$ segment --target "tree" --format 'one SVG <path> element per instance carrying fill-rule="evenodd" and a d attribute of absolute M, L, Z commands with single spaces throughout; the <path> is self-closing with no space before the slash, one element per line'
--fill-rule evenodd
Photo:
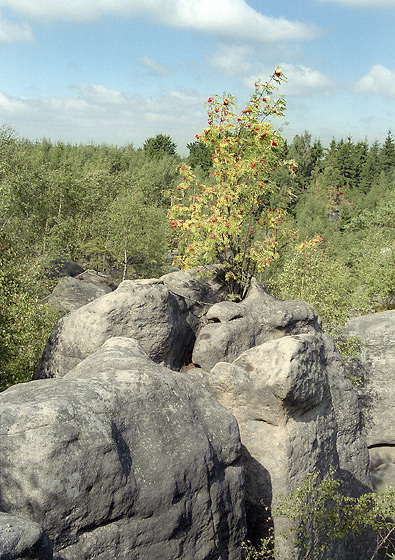
<path fill-rule="evenodd" d="M 145 141 L 143 148 L 146 153 L 151 157 L 160 158 L 167 154 L 168 155 L 176 155 L 176 145 L 168 135 L 158 134 L 154 137 L 150 138 Z"/>
<path fill-rule="evenodd" d="M 124 188 L 117 197 L 109 206 L 103 217 L 103 222 L 101 240 L 105 253 L 109 255 L 114 267 L 118 269 L 122 268 L 122 279 L 140 276 L 150 276 L 154 274 L 163 273 L 163 264 L 165 260 L 165 253 L 167 248 L 166 225 L 166 213 L 164 209 L 146 205 L 143 191 L 137 188 L 132 189 Z"/>
<path fill-rule="evenodd" d="M 186 144 L 190 153 L 188 159 L 188 163 L 193 169 L 199 165 L 203 171 L 207 173 L 212 166 L 211 153 L 211 148 L 202 142 L 198 140 L 194 141 L 196 142 Z"/>
<path fill-rule="evenodd" d="M 379 157 L 380 151 L 380 146 L 378 141 L 375 141 L 370 148 L 367 154 L 365 163 L 364 163 L 361 176 L 360 190 L 364 194 L 368 193 L 379 174 L 380 168 L 380 161 Z"/>
<path fill-rule="evenodd" d="M 311 145 L 311 136 L 307 131 L 302 135 L 296 135 L 294 138 L 292 143 L 289 148 L 289 154 L 297 163 L 296 178 L 302 189 L 306 189 L 309 184 L 314 167 L 316 162 L 314 158 L 315 154 Z"/>
<path fill-rule="evenodd" d="M 395 167 L 395 143 L 392 137 L 391 129 L 389 130 L 385 141 L 382 147 L 380 156 L 381 164 L 383 171 L 387 172 L 391 170 Z"/>
<path fill-rule="evenodd" d="M 270 198 L 277 187 L 274 178 L 274 171 L 280 166 L 284 141 L 267 120 L 271 117 L 282 117 L 285 107 L 284 98 L 271 98 L 285 77 L 277 67 L 269 81 L 263 84 L 259 81 L 255 83 L 255 90 L 244 110 L 237 114 L 235 98 L 231 95 L 210 97 L 206 105 L 208 112 L 208 126 L 197 139 L 211 150 L 212 168 L 209 175 L 213 178 L 213 185 L 199 184 L 191 167 L 185 164 L 180 169 L 182 180 L 173 196 L 169 215 L 171 226 L 178 234 L 178 253 L 174 261 L 184 267 L 202 267 L 216 262 L 225 270 L 225 278 L 231 298 L 239 299 L 244 297 L 254 274 L 261 271 L 277 257 L 282 246 L 289 239 L 281 227 L 286 211 L 282 208 L 270 207 Z"/>

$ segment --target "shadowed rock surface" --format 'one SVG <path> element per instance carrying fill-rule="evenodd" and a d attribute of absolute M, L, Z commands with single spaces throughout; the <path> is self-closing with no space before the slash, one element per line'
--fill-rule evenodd
<path fill-rule="evenodd" d="M 353 375 L 361 378 L 363 382 L 358 390 L 364 418 L 364 424 L 370 455 L 370 472 L 375 491 L 384 490 L 386 486 L 395 486 L 395 310 L 357 317 L 349 321 L 347 331 L 349 335 L 361 337 L 362 345 L 360 356 L 353 361 L 352 368 Z"/>
<path fill-rule="evenodd" d="M 173 372 L 152 362 L 136 339 L 113 338 L 62 378 L 37 381 L 12 387 L 1 394 L 1 510 L 41 523 L 52 540 L 57 560 L 141 560 L 186 558 L 206 560 L 239 560 L 241 543 L 245 529 L 242 470 L 240 464 L 241 449 L 237 423 L 230 413 L 217 402 L 199 381 L 185 374 Z"/>
<path fill-rule="evenodd" d="M 0 560 L 53 560 L 52 548 L 52 544 L 41 526 L 35 522 L 24 519 L 20 517 L 0 512 Z"/>
<path fill-rule="evenodd" d="M 346 377 L 340 358 L 335 351 L 331 339 L 323 334 L 313 333 L 281 337 L 244 351 L 233 363 L 218 362 L 209 374 L 196 369 L 191 371 L 205 380 L 211 392 L 237 419 L 244 448 L 243 461 L 246 473 L 246 507 L 249 532 L 257 542 L 261 536 L 267 514 L 265 506 L 272 507 L 281 494 L 286 495 L 304 482 L 307 474 L 317 471 L 324 475 L 332 469 L 342 482 L 344 493 L 356 496 L 370 489 L 367 471 L 368 458 L 366 444 L 360 433 L 359 412 L 356 394 Z M 330 557 L 357 560 L 367 557 L 368 542 L 358 538 L 340 542 L 333 546 Z M 277 539 L 277 546 L 282 558 L 293 558 L 292 541 Z M 276 534 L 287 529 L 291 522 L 274 516 L 274 525 Z M 328 557 L 315 551 L 315 560 Z"/>
<path fill-rule="evenodd" d="M 61 278 L 50 295 L 47 297 L 47 302 L 54 307 L 63 311 L 69 312 L 79 308 L 104 295 L 113 291 L 116 286 L 111 285 L 105 281 L 105 276 L 101 279 L 99 274 L 92 271 L 86 271 L 76 277 L 68 276 Z"/>

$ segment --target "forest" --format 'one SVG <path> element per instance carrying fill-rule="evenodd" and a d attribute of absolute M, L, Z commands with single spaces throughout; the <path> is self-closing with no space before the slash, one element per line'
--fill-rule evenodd
<path fill-rule="evenodd" d="M 183 162 L 171 138 L 163 134 L 147 139 L 142 148 L 135 149 L 131 144 L 120 147 L 93 144 L 77 145 L 54 143 L 46 139 L 33 142 L 19 137 L 15 131 L 5 126 L 0 131 L 0 390 L 30 379 L 59 313 L 46 305 L 45 298 L 55 284 L 45 272 L 53 259 L 71 258 L 82 266 L 112 275 L 117 280 L 159 276 L 171 270 L 173 256 L 177 254 L 180 233 L 169 219 L 174 193 L 178 193 L 185 179 L 179 171 L 187 164 L 197 179 L 208 188 L 214 184 L 212 151 L 199 137 L 188 145 L 189 155 Z M 301 299 L 310 303 L 321 316 L 325 328 L 346 348 L 342 329 L 348 317 L 395 308 L 395 143 L 390 130 L 384 142 L 353 141 L 351 137 L 335 141 L 326 146 L 306 132 L 296 135 L 291 142 L 271 140 L 278 160 L 292 163 L 273 167 L 270 189 L 266 194 L 266 207 L 281 209 L 281 225 L 275 231 L 277 250 L 254 273 L 273 295 L 282 299 Z"/>

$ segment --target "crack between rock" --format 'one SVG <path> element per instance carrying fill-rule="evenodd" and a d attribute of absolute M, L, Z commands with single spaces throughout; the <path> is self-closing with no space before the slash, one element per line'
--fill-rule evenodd
<path fill-rule="evenodd" d="M 167 288 L 169 292 L 176 296 L 181 297 L 202 305 L 208 306 L 212 307 L 210 306 L 214 305 L 213 303 L 209 303 L 199 300 L 193 298 L 176 292 Z"/>
<path fill-rule="evenodd" d="M 52 423 L 46 423 L 48 424 L 38 425 L 40 426 L 29 427 L 23 430 L 10 432 L 0 432 L 0 436 L 11 436 L 20 434 L 25 433 L 28 431 L 39 429 L 47 426 L 51 426 L 54 424 Z"/>

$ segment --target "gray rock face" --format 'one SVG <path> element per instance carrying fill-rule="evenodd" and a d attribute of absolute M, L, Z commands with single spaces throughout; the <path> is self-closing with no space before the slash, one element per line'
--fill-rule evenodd
<path fill-rule="evenodd" d="M 128 281 L 123 281 L 116 290 L 74 311 L 61 319 L 50 336 L 41 362 L 34 375 L 34 379 L 63 376 L 81 361 L 99 348 L 108 339 L 115 336 L 135 338 L 140 342 L 152 360 L 176 370 L 181 369 L 195 340 L 195 334 L 202 320 L 201 316 L 207 308 L 207 304 L 202 304 L 204 300 L 214 303 L 225 297 L 222 284 L 212 279 L 197 282 L 192 270 L 187 273 L 172 273 L 159 279 Z"/>
<path fill-rule="evenodd" d="M 240 462 L 241 448 L 237 422 L 210 394 L 199 381 L 186 374 L 172 372 L 152 362 L 136 340 L 113 337 L 63 378 L 36 381 L 12 387 L 1 394 L 1 510 L 36 521 L 43 526 L 54 544 L 54 556 L 59 560 L 141 560 L 187 558 L 199 560 L 240 560 L 240 544 L 244 537 L 243 477 Z"/>
<path fill-rule="evenodd" d="M 112 292 L 113 288 L 103 281 L 101 284 L 84 280 L 78 276 L 76 277 L 67 276 L 60 279 L 52 292 L 47 299 L 48 303 L 61 310 L 67 312 L 75 310 L 108 293 Z M 86 278 L 86 272 L 79 276 Z"/>
<path fill-rule="evenodd" d="M 9 514 L 0 512 L 0 560 L 52 560 L 53 556 L 52 551 L 52 545 L 49 539 L 40 525 L 34 522 Z"/>
<path fill-rule="evenodd" d="M 316 470 L 325 476 L 331 468 L 343 482 L 346 492 L 357 495 L 370 489 L 366 471 L 368 461 L 366 444 L 360 433 L 357 397 L 345 375 L 344 369 L 330 339 L 324 335 L 310 333 L 283 337 L 267 342 L 244 352 L 232 363 L 221 362 L 216 364 L 209 374 L 198 371 L 213 394 L 238 420 L 242 442 L 244 447 L 243 463 L 246 471 L 246 506 L 249 531 L 259 537 L 265 522 L 266 512 L 264 506 L 272 506 L 281 494 L 286 495 L 295 488 L 302 485 L 307 474 Z M 366 552 L 366 544 L 361 541 L 360 546 L 344 542 L 334 545 L 331 557 L 361 560 Z M 278 551 L 282 558 L 292 558 L 292 542 L 277 539 Z M 276 534 L 287 529 L 288 521 L 274 517 L 274 526 Z M 314 558 L 318 560 L 321 556 L 316 552 Z"/>
<path fill-rule="evenodd" d="M 352 373 L 362 378 L 363 383 L 358 389 L 361 404 L 363 408 L 364 424 L 369 448 L 371 476 L 375 490 L 383 490 L 386 485 L 395 486 L 394 470 L 395 466 L 395 310 L 363 316 L 350 320 L 347 331 L 349 335 L 361 337 L 363 343 L 361 354 L 352 365 Z"/>
<path fill-rule="evenodd" d="M 245 300 L 239 304 L 227 301 L 220 279 L 197 280 L 194 271 L 167 274 L 158 280 L 124 281 L 116 290 L 63 317 L 53 332 L 35 378 L 56 377 L 58 379 L 36 381 L 29 390 L 18 388 L 18 397 L 13 401 L 14 388 L 7 390 L 9 432 L 26 434 L 9 452 L 9 457 L 18 456 L 19 473 L 9 486 L 13 492 L 6 495 L 4 509 L 25 516 L 34 495 L 35 521 L 42 522 L 39 512 L 55 510 L 57 522 L 47 515 L 45 529 L 56 525 L 55 548 L 62 553 L 58 560 L 107 560 L 108 546 L 121 552 L 114 559 L 155 558 L 192 558 L 210 560 L 240 558 L 239 542 L 243 533 L 243 499 L 240 487 L 240 465 L 244 465 L 246 484 L 246 510 L 250 537 L 259 540 L 265 530 L 266 512 L 260 500 L 271 508 L 281 493 L 287 494 L 302 483 L 315 468 L 324 476 L 332 467 L 348 494 L 357 496 L 371 488 L 367 473 L 368 455 L 365 437 L 361 435 L 361 418 L 356 393 L 346 377 L 343 364 L 331 339 L 322 332 L 320 319 L 307 303 L 277 301 L 254 281 Z M 335 544 L 331 557 L 365 560 L 368 546 L 363 539 Z M 22 453 L 31 438 L 41 454 L 36 463 Z M 277 542 L 278 549 L 287 560 L 299 560 L 292 552 L 292 543 Z M 243 446 L 235 442 L 237 427 L 217 401 L 237 417 Z M 168 371 L 158 363 L 176 370 L 191 361 L 198 366 L 183 374 Z M 62 453 L 66 454 L 70 469 L 56 463 Z M 55 508 L 62 487 L 62 513 Z M 117 543 L 129 542 L 127 556 Z M 204 385 L 217 400 L 209 401 Z M 276 531 L 285 527 L 275 518 Z M 162 521 L 162 504 L 169 524 Z M 212 521 L 210 530 L 206 523 L 206 513 Z M 56 458 L 50 474 L 47 466 L 40 471 Z M 34 429 L 26 422 L 33 416 Z M 38 445 L 37 436 L 47 443 Z M 27 481 L 22 484 L 22 470 Z"/>
<path fill-rule="evenodd" d="M 243 351 L 273 339 L 292 334 L 315 332 L 320 329 L 320 319 L 311 307 L 307 303 L 300 301 L 280 301 L 267 294 L 257 282 L 253 281 L 252 285 L 246 298 L 240 303 L 228 302 L 221 302 L 211 307 L 207 313 L 208 324 L 199 332 L 194 348 L 192 358 L 193 363 L 208 371 L 218 362 L 222 361 L 233 362 Z"/>

